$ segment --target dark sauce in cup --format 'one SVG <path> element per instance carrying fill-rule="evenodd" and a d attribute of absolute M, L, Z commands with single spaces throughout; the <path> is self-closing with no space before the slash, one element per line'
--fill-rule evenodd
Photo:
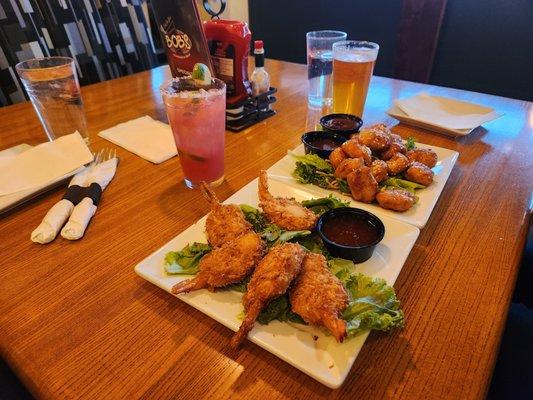
<path fill-rule="evenodd" d="M 332 216 L 323 226 L 322 229 L 323 234 L 332 242 L 346 246 L 365 246 L 373 243 L 377 241 L 381 234 L 380 229 L 362 215 L 352 214 Z"/>
<path fill-rule="evenodd" d="M 352 130 L 356 128 L 356 122 L 350 119 L 342 118 L 333 118 L 325 123 L 325 125 L 328 129 L 335 130 Z"/>
<path fill-rule="evenodd" d="M 310 140 L 310 144 L 314 147 L 321 150 L 333 150 L 340 146 L 341 144 L 339 142 L 329 138 L 325 137 L 321 138 L 317 138 Z"/>
<path fill-rule="evenodd" d="M 362 125 L 363 121 L 358 117 L 350 114 L 335 113 L 323 116 L 320 120 L 320 124 L 324 130 L 330 132 L 335 133 L 348 138 L 350 134 L 351 135 L 357 133 Z"/>

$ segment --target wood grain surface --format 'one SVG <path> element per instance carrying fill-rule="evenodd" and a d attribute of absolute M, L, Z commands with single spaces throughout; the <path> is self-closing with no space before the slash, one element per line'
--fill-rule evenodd
<path fill-rule="evenodd" d="M 490 105 L 506 115 L 465 137 L 457 140 L 399 124 L 393 130 L 404 137 L 413 136 L 422 142 L 459 151 L 460 157 L 426 227 L 422 231 L 395 285 L 406 314 L 406 329 L 390 334 L 371 334 L 342 388 L 331 390 L 249 342 L 238 352 L 231 351 L 228 344 L 233 332 L 136 275 L 132 267 L 209 211 L 199 192 L 185 188 L 178 158 L 156 166 L 116 146 L 121 161 L 115 178 L 104 193 L 100 206 L 83 239 L 74 243 L 60 238 L 45 246 L 31 243 L 30 234 L 53 203 L 59 200 L 65 189 L 57 189 L 0 218 L 0 353 L 36 397 L 45 399 L 180 398 L 276 399 L 345 398 L 388 399 L 474 399 L 484 397 L 489 384 L 518 269 L 529 216 L 529 203 L 532 186 L 533 111 L 530 103 L 498 97 L 375 77 L 372 82 L 364 118 L 367 123 L 382 121 L 392 125 L 397 123 L 384 113 L 395 99 L 424 91 Z M 307 109 L 307 76 L 305 66 L 268 60 L 267 67 L 278 90 L 277 115 L 239 134 L 227 133 L 225 183 L 216 190 L 222 201 L 257 176 L 259 169 L 268 168 L 299 143 L 302 132 L 313 128 L 321 112 Z M 168 75 L 166 67 L 82 88 L 93 148 L 116 147 L 96 136 L 98 131 L 146 114 L 166 122 L 158 87 Z M 0 109 L 0 150 L 21 143 L 37 144 L 45 139 L 44 133 L 29 102 Z"/>

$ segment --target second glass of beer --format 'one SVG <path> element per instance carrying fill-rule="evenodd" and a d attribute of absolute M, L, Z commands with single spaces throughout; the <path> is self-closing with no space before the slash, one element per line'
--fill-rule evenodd
<path fill-rule="evenodd" d="M 375 43 L 363 41 L 342 41 L 333 44 L 333 108 L 335 113 L 344 113 L 362 117 L 370 80 L 372 76 L 375 63 L 379 50 L 379 46 Z"/>

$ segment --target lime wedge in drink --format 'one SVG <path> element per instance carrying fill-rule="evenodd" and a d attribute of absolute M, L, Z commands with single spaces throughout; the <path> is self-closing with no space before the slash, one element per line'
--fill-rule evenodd
<path fill-rule="evenodd" d="M 212 76 L 211 78 L 211 73 L 208 67 L 204 64 L 200 63 L 196 63 L 194 66 L 192 73 L 192 77 L 197 84 L 203 86 L 207 86 L 211 84 Z"/>

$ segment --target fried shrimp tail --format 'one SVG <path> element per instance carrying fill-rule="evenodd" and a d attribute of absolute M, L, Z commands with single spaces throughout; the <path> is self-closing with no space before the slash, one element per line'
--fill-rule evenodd
<path fill-rule="evenodd" d="M 237 348 L 246 338 L 249 332 L 253 329 L 255 322 L 262 310 L 263 306 L 260 302 L 255 302 L 252 304 L 250 304 L 243 321 L 239 329 L 232 338 L 230 344 L 233 348 Z"/>
<path fill-rule="evenodd" d="M 336 339 L 338 342 L 342 342 L 346 336 L 346 322 L 340 318 L 340 314 L 347 307 L 349 298 L 345 288 L 340 280 L 332 274 L 328 267 L 326 259 L 323 255 L 314 253 L 309 253 L 305 256 L 302 266 L 302 270 L 290 292 L 290 299 L 292 311 L 298 314 L 308 323 L 313 325 L 326 327 Z"/>
<path fill-rule="evenodd" d="M 201 188 L 202 193 L 206 199 L 210 204 L 213 210 L 219 208 L 221 205 L 214 191 L 212 191 L 209 187 L 206 182 L 202 181 L 200 185 L 200 190 Z"/>
<path fill-rule="evenodd" d="M 233 347 L 239 346 L 253 327 L 256 319 L 261 311 L 269 302 L 282 295 L 286 292 L 293 281 L 300 272 L 306 252 L 300 245 L 292 243 L 285 243 L 273 247 L 261 261 L 256 268 L 247 287 L 247 291 L 243 297 L 243 303 L 246 316 L 238 331 L 234 336 L 231 342 Z"/>
<path fill-rule="evenodd" d="M 203 276 L 199 276 L 192 279 L 188 279 L 180 282 L 174 285 L 171 289 L 171 293 L 175 295 L 201 289 L 206 287 L 205 284 L 205 280 Z"/>
<path fill-rule="evenodd" d="M 260 201 L 259 205 L 263 210 L 269 221 L 287 230 L 313 230 L 315 226 L 318 216 L 310 210 L 304 207 L 294 199 L 278 197 L 274 197 L 268 190 L 268 180 L 266 171 L 262 170 L 259 175 L 258 192 Z"/>
<path fill-rule="evenodd" d="M 211 210 L 206 220 L 206 233 L 208 241 L 213 247 L 218 247 L 252 230 L 251 225 L 247 222 L 241 209 L 236 204 L 230 204 L 226 205 L 219 203 L 217 196 L 203 181 L 201 187 L 204 196 L 210 204 Z"/>
<path fill-rule="evenodd" d="M 226 243 L 220 247 L 216 248 L 206 255 L 200 261 L 198 274 L 192 279 L 183 281 L 176 284 L 171 290 L 173 294 L 185 293 L 191 291 L 206 288 L 212 290 L 242 281 L 246 277 L 251 273 L 264 254 L 264 244 L 260 236 L 254 232 L 250 232 Z"/>

